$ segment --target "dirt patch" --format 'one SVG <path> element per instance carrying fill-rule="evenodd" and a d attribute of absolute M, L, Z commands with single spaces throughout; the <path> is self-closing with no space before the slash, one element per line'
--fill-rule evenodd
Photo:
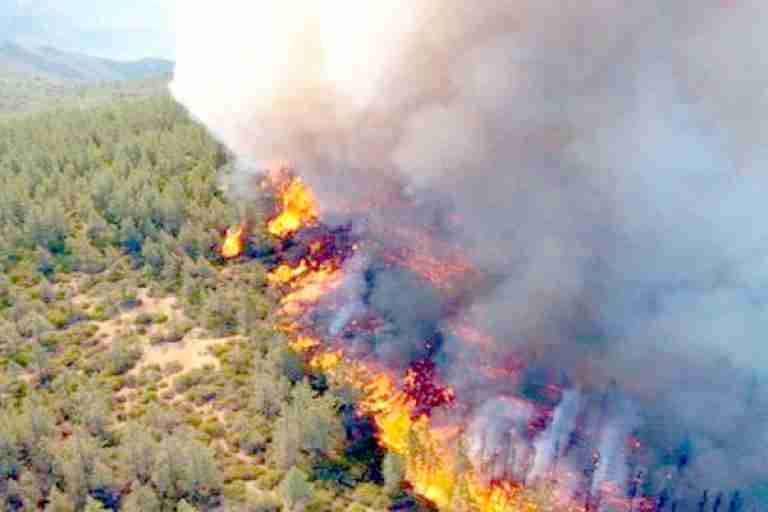
<path fill-rule="evenodd" d="M 153 365 L 164 366 L 172 362 L 178 363 L 183 367 L 183 371 L 199 368 L 207 364 L 218 367 L 219 361 L 209 353 L 209 348 L 227 340 L 218 338 L 199 338 L 199 331 L 193 329 L 181 342 L 157 345 L 149 345 L 148 340 L 144 348 L 144 355 L 139 365 L 133 370 L 138 372 L 142 368 Z"/>

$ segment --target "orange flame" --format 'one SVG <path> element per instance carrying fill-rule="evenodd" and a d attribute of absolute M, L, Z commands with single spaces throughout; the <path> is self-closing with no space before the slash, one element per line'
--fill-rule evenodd
<path fill-rule="evenodd" d="M 242 224 L 228 228 L 219 253 L 226 259 L 232 259 L 241 255 L 244 250 L 244 244 L 243 239 L 244 229 Z"/>
<path fill-rule="evenodd" d="M 463 460 L 459 444 L 462 434 L 459 425 L 436 425 L 428 414 L 421 412 L 419 403 L 400 386 L 397 379 L 389 373 L 366 363 L 350 360 L 340 350 L 327 346 L 318 338 L 301 334 L 300 319 L 305 312 L 340 284 L 343 276 L 338 263 L 333 261 L 317 264 L 310 255 L 293 266 L 284 263 L 273 270 L 268 277 L 269 283 L 288 291 L 281 300 L 283 313 L 289 318 L 284 330 L 292 339 L 290 345 L 297 352 L 305 354 L 309 367 L 343 380 L 361 392 L 363 396 L 358 405 L 360 413 L 370 416 L 377 425 L 380 444 L 388 450 L 401 456 L 404 461 L 406 480 L 416 493 L 430 500 L 442 510 L 452 510 L 459 506 L 479 512 L 538 512 L 544 508 L 572 512 L 585 512 L 586 506 L 545 487 L 528 488 L 510 481 L 490 482 L 481 477 L 479 469 Z M 281 179 L 281 212 L 268 223 L 268 230 L 277 237 L 286 238 L 296 231 L 317 221 L 317 212 L 312 194 L 298 178 Z M 425 256 L 412 252 L 388 254 L 393 263 L 404 265 L 419 273 L 441 289 L 451 289 L 458 280 L 472 274 L 473 270 L 461 257 L 447 250 L 436 250 L 426 254 L 441 254 L 441 258 Z M 452 327 L 455 334 L 478 346 L 490 345 L 493 339 L 466 323 L 458 322 Z M 418 374 L 408 370 L 402 381 L 404 388 L 418 386 Z M 632 509 L 611 495 L 606 501 L 619 510 Z M 320 253 L 323 248 L 323 241 L 315 241 L 310 246 L 310 254 Z M 404 233 L 402 238 L 422 240 L 421 234 Z M 453 397 L 453 389 L 441 389 L 447 402 Z M 443 247 L 433 241 L 432 246 Z"/>
<path fill-rule="evenodd" d="M 274 286 L 281 285 L 286 285 L 300 277 L 309 271 L 309 268 L 305 260 L 302 260 L 297 268 L 286 264 L 282 264 L 270 272 L 267 277 L 268 282 Z"/>
<path fill-rule="evenodd" d="M 462 476 L 456 469 L 456 455 L 452 445 L 460 434 L 458 428 L 432 426 L 428 414 L 416 414 L 418 403 L 397 385 L 395 379 L 387 373 L 359 362 L 351 362 L 345 369 L 345 380 L 364 394 L 359 406 L 360 412 L 372 417 L 378 427 L 380 444 L 405 460 L 405 477 L 416 493 L 430 500 L 442 509 L 450 509 L 462 477 L 467 495 L 478 507 L 480 512 L 506 512 L 512 510 L 531 512 L 538 510 L 534 502 L 529 500 L 520 488 L 511 484 L 497 485 L 483 484 L 471 470 Z M 341 270 L 332 265 L 314 268 L 303 259 L 297 266 L 282 265 L 273 270 L 268 281 L 276 286 L 290 286 L 290 291 L 282 299 L 284 313 L 291 317 L 298 317 L 341 282 Z M 307 354 L 309 367 L 334 375 L 344 357 L 343 351 L 326 348 L 318 338 L 300 334 L 295 325 L 286 331 L 293 335 L 290 345 L 295 351 Z M 415 386 L 416 374 L 409 370 L 404 377 L 403 384 Z M 453 395 L 453 390 L 445 389 L 446 399 Z"/>
<path fill-rule="evenodd" d="M 305 226 L 314 224 L 318 217 L 317 207 L 314 196 L 299 177 L 293 177 L 282 186 L 280 192 L 280 213 L 268 223 L 267 229 L 273 235 L 279 238 L 285 238 Z"/>
<path fill-rule="evenodd" d="M 343 353 L 340 351 L 334 351 L 332 352 L 322 352 L 315 355 L 310 361 L 310 366 L 315 369 L 320 370 L 327 373 L 332 372 L 338 367 L 343 358 Z"/>
<path fill-rule="evenodd" d="M 307 336 L 300 336 L 289 343 L 292 349 L 297 352 L 305 352 L 320 346 L 321 342 L 315 338 Z"/>
<path fill-rule="evenodd" d="M 313 271 L 302 274 L 298 279 L 294 279 L 291 284 L 293 290 L 283 297 L 281 301 L 283 311 L 288 315 L 295 316 L 306 310 L 310 306 L 316 304 L 320 299 L 330 291 L 341 285 L 342 279 L 342 275 L 341 271 L 329 266 L 325 266 Z M 272 281 L 276 281 L 276 278 L 271 278 Z"/>

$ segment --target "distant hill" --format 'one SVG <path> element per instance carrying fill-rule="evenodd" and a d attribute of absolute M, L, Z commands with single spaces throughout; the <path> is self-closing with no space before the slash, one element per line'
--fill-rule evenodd
<path fill-rule="evenodd" d="M 146 59 L 124 62 L 58 50 L 49 46 L 37 48 L 25 47 L 12 42 L 0 43 L 0 78 L 28 78 L 37 77 L 56 80 L 85 82 L 130 80 L 151 78 L 171 73 L 173 69 L 173 62 L 162 59 Z"/>

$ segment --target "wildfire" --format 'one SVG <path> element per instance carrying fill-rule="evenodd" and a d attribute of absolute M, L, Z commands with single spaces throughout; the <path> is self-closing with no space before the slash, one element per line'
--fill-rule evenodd
<path fill-rule="evenodd" d="M 314 196 L 299 177 L 294 176 L 281 186 L 279 195 L 281 201 L 279 214 L 268 223 L 267 228 L 270 233 L 279 238 L 286 238 L 301 228 L 315 223 L 318 217 L 316 204 Z"/>
<path fill-rule="evenodd" d="M 300 336 L 289 342 L 292 349 L 298 352 L 306 352 L 321 345 L 321 342 L 317 339 L 312 337 L 306 336 Z"/>
<path fill-rule="evenodd" d="M 434 366 L 430 361 L 420 361 L 407 370 L 399 387 L 396 378 L 384 371 L 359 363 L 353 363 L 345 373 L 348 383 L 362 391 L 363 397 L 359 405 L 360 412 L 373 418 L 378 428 L 380 444 L 389 450 L 402 456 L 406 466 L 406 477 L 413 489 L 442 508 L 450 507 L 458 483 L 454 450 L 450 447 L 460 433 L 456 428 L 434 428 L 430 422 L 430 410 L 451 403 L 454 398 L 453 390 L 435 385 Z M 282 263 L 268 275 L 268 283 L 288 290 L 282 300 L 283 312 L 290 317 L 299 318 L 306 310 L 339 285 L 343 276 L 335 257 L 327 258 L 324 240 L 315 240 L 308 244 L 308 255 L 295 264 Z M 299 230 L 314 225 L 318 219 L 313 196 L 298 177 L 279 180 L 280 213 L 268 223 L 268 231 L 279 238 L 286 239 Z M 410 253 L 389 255 L 392 263 L 402 264 L 420 273 L 436 285 L 445 286 L 455 277 L 466 273 L 469 269 L 463 262 L 455 258 L 441 260 Z M 298 352 L 305 353 L 310 367 L 329 373 L 335 372 L 344 358 L 344 352 L 327 347 L 316 337 L 303 335 L 292 323 L 290 346 Z M 481 485 L 476 477 L 465 476 L 466 491 L 484 512 L 500 512 L 508 510 L 512 493 L 504 487 Z M 522 507 L 516 507 L 520 510 L 533 510 Z"/>
<path fill-rule="evenodd" d="M 227 259 L 232 259 L 241 255 L 244 250 L 244 241 L 243 243 L 244 228 L 242 224 L 234 226 L 227 229 L 225 237 L 220 250 L 220 254 Z"/>
<path fill-rule="evenodd" d="M 281 301 L 284 313 L 293 316 L 297 316 L 302 312 L 310 305 L 315 304 L 326 294 L 340 285 L 342 280 L 342 275 L 340 270 L 329 267 L 324 267 L 308 273 L 304 274 L 299 278 L 291 283 L 292 291 L 285 295 Z M 270 280 L 275 281 L 276 277 Z"/>
<path fill-rule="evenodd" d="M 289 284 L 308 272 L 310 269 L 305 260 L 302 260 L 297 268 L 286 264 L 281 265 L 268 274 L 268 282 L 273 285 L 285 285 Z"/>
<path fill-rule="evenodd" d="M 288 257 L 268 274 L 268 283 L 283 290 L 282 311 L 288 319 L 283 327 L 289 336 L 292 349 L 305 355 L 308 366 L 345 381 L 361 392 L 362 397 L 358 405 L 359 412 L 374 419 L 380 445 L 403 458 L 407 482 L 416 493 L 430 500 L 443 511 L 466 506 L 479 512 L 538 512 L 542 507 L 534 492 L 513 481 L 489 481 L 481 475 L 482 469 L 468 462 L 462 448 L 463 430 L 460 423 L 434 424 L 432 409 L 451 407 L 456 398 L 453 389 L 440 385 L 433 361 L 428 358 L 415 362 L 400 376 L 369 361 L 363 362 L 349 358 L 330 340 L 326 341 L 301 329 L 307 313 L 341 285 L 344 276 L 342 262 L 359 248 L 354 241 L 346 239 L 343 231 L 335 232 L 317 224 L 318 218 L 313 196 L 299 178 L 287 176 L 273 178 L 273 183 L 279 190 L 279 214 L 268 223 L 268 231 L 284 241 Z M 411 250 L 380 254 L 386 262 L 411 269 L 429 281 L 437 288 L 450 294 L 461 280 L 474 275 L 472 267 L 443 243 L 429 239 L 425 234 L 396 230 L 404 248 L 430 246 L 424 253 Z M 478 347 L 491 346 L 494 340 L 462 318 L 448 327 L 453 334 Z M 235 257 L 242 252 L 242 226 L 228 230 L 221 252 L 226 257 Z M 583 512 L 587 507 L 553 491 L 548 498 L 560 510 Z M 513 378 L 518 365 L 513 361 L 504 361 L 502 366 L 490 363 L 479 371 L 499 372 L 499 379 Z M 377 317 L 373 314 L 349 321 L 348 325 L 361 331 L 376 325 Z M 611 493 L 605 501 L 621 511 L 619 493 Z"/>
<path fill-rule="evenodd" d="M 343 358 L 343 353 L 340 351 L 335 351 L 331 352 L 320 352 L 310 359 L 310 366 L 315 369 L 325 372 L 331 372 L 335 370 Z"/>

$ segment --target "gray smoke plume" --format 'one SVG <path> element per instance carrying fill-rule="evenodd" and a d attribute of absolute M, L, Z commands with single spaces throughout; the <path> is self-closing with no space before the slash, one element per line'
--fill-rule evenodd
<path fill-rule="evenodd" d="M 450 237 L 491 280 L 474 293 L 462 313 L 494 336 L 497 342 L 468 351 L 459 336 L 446 336 L 444 375 L 474 407 L 474 429 L 486 429 L 473 446 L 502 434 L 494 420 L 522 417 L 504 397 L 513 392 L 461 368 L 459 361 L 502 360 L 523 356 L 529 364 L 567 373 L 575 393 L 562 402 L 545 436 L 531 457 L 533 479 L 565 455 L 563 443 L 569 429 L 591 429 L 608 458 L 592 480 L 629 478 L 632 462 L 622 442 L 633 431 L 652 447 L 646 466 L 670 468 L 683 483 L 671 492 L 693 507 L 689 490 L 739 488 L 755 497 L 768 478 L 768 403 L 764 385 L 768 372 L 768 236 L 763 226 L 768 185 L 768 55 L 760 46 L 768 33 L 768 4 L 757 0 L 676 0 L 567 2 L 552 0 L 392 0 L 387 2 L 340 0 L 226 1 L 184 4 L 179 13 L 178 61 L 172 92 L 240 157 L 259 162 L 288 161 L 305 177 L 329 212 L 339 202 L 369 194 L 382 183 L 401 182 L 413 202 L 438 198 L 461 221 Z M 404 331 L 418 329 L 413 297 L 399 297 L 396 279 L 375 293 L 393 317 L 401 306 Z M 416 216 L 393 207 L 376 209 L 377 221 L 430 226 L 444 217 L 442 208 Z M 614 381 L 623 403 L 597 420 L 579 410 L 606 391 Z M 649 480 L 646 485 L 661 493 L 664 484 Z M 496 402 L 507 409 L 486 412 Z M 503 452 L 491 450 L 497 463 Z"/>

